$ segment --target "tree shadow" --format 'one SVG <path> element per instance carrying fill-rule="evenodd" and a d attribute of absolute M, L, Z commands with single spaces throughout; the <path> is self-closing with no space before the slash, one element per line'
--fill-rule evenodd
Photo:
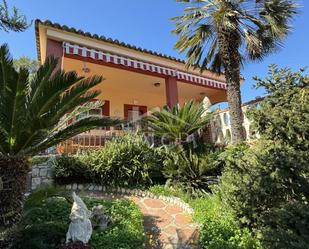
<path fill-rule="evenodd" d="M 176 238 L 173 238 L 169 239 L 169 243 L 171 246 L 171 247 L 167 249 L 200 249 L 199 245 L 198 244 L 198 238 L 199 232 L 198 234 L 198 229 L 195 229 L 195 230 L 189 238 L 187 238 L 181 229 L 177 229 L 176 232 Z"/>
<path fill-rule="evenodd" d="M 144 215 L 144 219 L 143 223 L 145 231 L 146 237 L 146 242 L 145 240 L 146 247 L 144 248 L 149 249 L 162 249 L 163 247 L 163 245 L 160 239 L 161 230 L 160 229 L 157 225 L 157 224 L 159 217 L 158 217 L 151 215 Z"/>

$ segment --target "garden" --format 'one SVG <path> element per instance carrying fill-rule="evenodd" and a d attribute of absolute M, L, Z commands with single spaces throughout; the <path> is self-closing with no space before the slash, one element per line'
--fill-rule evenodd
<path fill-rule="evenodd" d="M 266 78 L 254 77 L 255 87 L 265 90 L 265 98 L 242 113 L 240 91 L 241 76 L 240 68 L 245 60 L 260 60 L 276 49 L 289 32 L 289 22 L 297 11 L 293 1 L 191 1 L 183 0 L 179 2 L 208 3 L 203 7 L 187 8 L 184 15 L 173 19 L 176 23 L 175 33 L 180 37 L 175 47 L 181 52 L 187 52 L 187 67 L 200 65 L 201 70 L 208 70 L 208 65 L 216 74 L 224 71 L 227 85 L 227 95 L 231 116 L 231 144 L 214 144 L 205 140 L 203 135 L 216 115 L 199 102 L 192 100 L 172 106 L 165 106 L 143 118 L 140 129 L 112 139 L 98 149 L 54 156 L 37 156 L 41 153 L 79 134 L 100 127 L 117 127 L 123 124 L 123 120 L 107 116 L 83 115 L 91 110 L 101 108 L 104 103 L 100 101 L 93 102 L 102 92 L 93 89 L 105 79 L 100 76 L 83 77 L 72 71 L 58 70 L 58 58 L 47 57 L 41 66 L 32 65 L 33 70 L 13 61 L 7 45 L 0 46 L 0 249 L 128 249 L 190 248 L 209 249 L 309 249 L 309 78 L 304 69 L 296 71 L 271 64 Z M 29 25 L 24 17 L 15 8 L 11 18 L 5 0 L 0 9 L 0 30 L 24 31 Z M 52 178 L 39 186 L 29 186 L 29 171 L 33 175 L 40 165 L 47 167 L 51 174 L 40 168 L 37 174 Z M 242 131 L 243 116 L 249 119 L 256 135 L 246 142 Z M 149 142 L 149 133 L 154 136 L 153 144 Z M 205 54 L 205 43 L 210 46 Z M 84 118 L 72 121 L 78 115 Z"/>
<path fill-rule="evenodd" d="M 18 246 L 12 248 L 56 248 L 64 243 L 64 235 L 69 225 L 70 197 L 62 186 L 74 183 L 92 183 L 112 189 L 116 187 L 145 190 L 157 195 L 180 198 L 194 210 L 193 217 L 194 222 L 198 223 L 200 228 L 197 240 L 198 248 L 222 249 L 277 248 L 308 248 L 309 221 L 308 196 L 309 191 L 308 130 L 309 118 L 308 77 L 301 70 L 297 72 L 272 66 L 266 79 L 255 78 L 257 87 L 263 86 L 269 95 L 258 105 L 251 108 L 246 114 L 251 118 L 260 137 L 249 144 L 228 145 L 223 149 L 210 144 L 206 145 L 200 141 L 194 146 L 186 140 L 185 134 L 192 134 L 209 122 L 212 114 L 202 115 L 203 107 L 193 102 L 189 102 L 172 110 L 166 109 L 153 115 L 145 120 L 158 137 L 162 136 L 171 143 L 150 146 L 141 131 L 127 135 L 110 142 L 101 149 L 75 155 L 65 155 L 49 160 L 55 182 L 60 189 L 49 190 L 44 188 L 30 195 L 25 204 L 22 220 L 14 234 Z M 105 231 L 94 231 L 89 244 L 94 248 L 143 248 L 146 238 L 142 224 L 142 213 L 134 203 L 127 200 L 102 200 L 83 196 L 89 209 L 100 203 L 116 222 Z M 190 125 L 175 130 L 183 120 Z M 33 163 L 39 163 L 38 159 L 34 158 Z"/>

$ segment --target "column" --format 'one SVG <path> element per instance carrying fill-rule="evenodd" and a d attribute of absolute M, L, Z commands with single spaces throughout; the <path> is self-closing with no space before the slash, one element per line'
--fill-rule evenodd
<path fill-rule="evenodd" d="M 178 95 L 177 78 L 175 77 L 171 77 L 171 76 L 165 79 L 166 95 L 166 101 L 168 106 L 171 107 L 172 107 L 178 104 Z"/>

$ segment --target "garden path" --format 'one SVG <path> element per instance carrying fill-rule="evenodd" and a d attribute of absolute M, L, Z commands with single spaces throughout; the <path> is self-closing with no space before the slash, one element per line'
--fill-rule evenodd
<path fill-rule="evenodd" d="M 101 198 L 111 199 L 118 198 L 126 198 L 131 200 L 139 206 L 144 217 L 144 227 L 146 235 L 146 249 L 193 249 L 197 248 L 198 226 L 193 223 L 191 215 L 187 213 L 180 207 L 168 202 L 161 200 L 147 197 L 114 195 L 115 196 L 100 194 Z"/>
<path fill-rule="evenodd" d="M 159 248 L 168 249 L 196 248 L 197 232 L 197 226 L 192 221 L 192 217 L 181 208 L 165 201 L 146 197 L 135 197 L 128 197 L 135 202 L 140 208 L 144 216 L 144 226 L 147 237 L 147 248 L 155 249 Z"/>

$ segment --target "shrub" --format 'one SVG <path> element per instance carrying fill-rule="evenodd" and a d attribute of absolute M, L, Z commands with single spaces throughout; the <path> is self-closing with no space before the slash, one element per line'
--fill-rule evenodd
<path fill-rule="evenodd" d="M 193 154 L 190 150 L 188 153 L 184 150 L 176 147 L 174 150 L 169 149 L 166 154 L 167 158 L 164 162 L 163 174 L 168 178 L 167 185 L 175 184 L 179 185 L 182 189 L 186 190 L 190 195 L 195 195 L 204 194 L 211 191 L 209 186 L 217 182 L 218 176 L 220 172 L 212 154 L 208 155 L 199 155 Z"/>
<path fill-rule="evenodd" d="M 51 159 L 51 157 L 49 156 L 36 156 L 34 157 L 33 157 L 30 159 L 31 165 L 35 165 L 44 163 Z"/>
<path fill-rule="evenodd" d="M 263 238 L 264 243 L 267 248 L 292 248 L 303 249 L 308 248 L 309 242 L 309 212 L 308 203 L 298 201 L 284 204 L 278 208 L 274 208 L 266 212 L 262 215 L 260 223 L 262 224 L 261 228 L 261 232 L 264 237 Z"/>
<path fill-rule="evenodd" d="M 71 204 L 66 200 L 67 196 L 53 191 L 48 191 L 41 189 L 30 196 L 30 203 L 26 202 L 27 204 L 23 219 L 14 241 L 14 249 L 54 249 L 64 245 L 66 233 L 70 222 L 69 217 L 71 210 Z M 142 215 L 138 207 L 133 203 L 127 200 L 116 200 L 110 201 L 91 198 L 83 198 L 88 208 L 91 209 L 93 206 L 102 205 L 106 208 L 106 212 L 113 218 L 114 222 L 113 226 L 104 231 L 94 231 L 89 244 L 96 249 L 112 249 L 116 248 L 131 249 L 142 248 L 144 240 L 144 233 L 142 223 Z M 57 194 L 58 196 L 50 197 Z"/>
<path fill-rule="evenodd" d="M 128 134 L 128 135 L 108 143 L 102 148 L 83 155 L 70 157 L 64 156 L 56 160 L 55 167 L 55 174 L 56 181 L 61 183 L 81 181 L 98 183 L 107 186 L 143 186 L 152 184 L 154 182 L 160 182 L 164 181 L 162 173 L 163 155 L 159 153 L 157 149 L 150 147 L 141 135 Z"/>
<path fill-rule="evenodd" d="M 55 181 L 60 184 L 70 183 L 74 182 L 75 183 L 88 183 L 92 182 L 94 177 L 93 174 L 92 170 L 88 167 L 87 163 L 82 160 L 83 156 L 70 156 L 64 155 L 62 156 L 57 158 L 51 161 L 51 164 L 53 168 L 53 172 Z"/>
<path fill-rule="evenodd" d="M 298 152 L 292 148 L 277 142 L 260 140 L 253 147 L 244 149 L 239 147 L 228 150 L 225 154 L 226 167 L 222 176 L 221 191 L 223 199 L 231 206 L 242 223 L 248 225 L 253 228 L 257 228 L 259 216 L 271 208 L 275 208 L 285 203 L 296 201 L 305 201 L 309 196 L 309 183 L 307 179 L 308 173 L 308 159 L 301 157 Z"/>
<path fill-rule="evenodd" d="M 264 139 L 280 141 L 298 150 L 305 151 L 309 151 L 309 76 L 304 74 L 304 70 L 293 72 L 289 69 L 279 69 L 274 65 L 270 67 L 267 79 L 255 78 L 256 82 L 256 87 L 263 87 L 267 94 L 267 96 L 260 104 L 258 108 L 254 108 L 249 111 L 248 115 L 257 131 Z"/>

